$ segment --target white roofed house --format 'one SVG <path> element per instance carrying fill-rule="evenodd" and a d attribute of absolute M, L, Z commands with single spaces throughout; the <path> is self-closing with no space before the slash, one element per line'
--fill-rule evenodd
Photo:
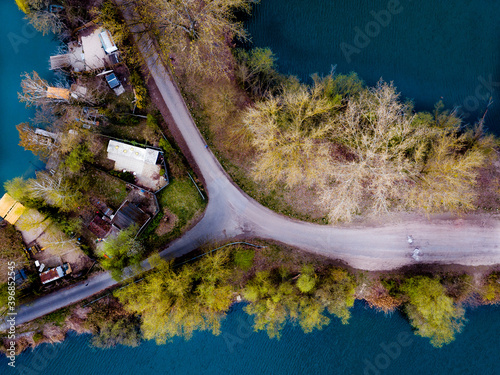
<path fill-rule="evenodd" d="M 161 161 L 163 156 L 158 150 L 151 148 L 146 148 L 135 146 L 114 140 L 110 140 L 108 144 L 107 151 L 108 159 L 115 161 L 114 169 L 120 171 L 128 171 L 135 175 L 137 185 L 144 187 L 150 190 L 155 191 L 166 185 L 167 181 L 160 173 L 162 168 Z"/>

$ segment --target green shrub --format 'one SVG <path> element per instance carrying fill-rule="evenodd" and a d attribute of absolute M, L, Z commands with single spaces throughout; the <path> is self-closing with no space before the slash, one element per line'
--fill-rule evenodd
<path fill-rule="evenodd" d="M 432 346 L 440 347 L 453 341 L 456 333 L 460 332 L 463 325 L 465 310 L 455 305 L 452 298 L 446 295 L 445 289 L 438 279 L 421 276 L 417 276 L 408 279 L 402 284 L 401 289 L 408 299 L 405 309 L 411 323 L 416 328 L 416 332 L 419 336 L 430 338 Z"/>
<path fill-rule="evenodd" d="M 35 344 L 39 342 L 43 339 L 43 335 L 42 333 L 37 331 L 33 336 L 33 340 L 35 343 Z"/>
<path fill-rule="evenodd" d="M 137 233 L 138 227 L 134 225 L 126 229 L 122 230 L 116 235 L 108 236 L 100 248 L 100 263 L 103 268 L 110 271 L 113 277 L 117 280 L 121 278 L 123 270 L 128 266 L 135 266 L 139 264 L 145 250 L 141 242 L 135 239 L 135 234 Z"/>
<path fill-rule="evenodd" d="M 86 162 L 92 162 L 94 158 L 93 154 L 88 148 L 85 144 L 81 144 L 71 151 L 69 155 L 66 158 L 64 164 L 71 172 L 76 173 L 80 171 Z"/>
<path fill-rule="evenodd" d="M 148 102 L 148 92 L 146 87 L 141 76 L 137 71 L 133 71 L 130 76 L 130 81 L 135 91 L 136 102 L 137 108 L 141 109 L 146 107 Z"/>
<path fill-rule="evenodd" d="M 247 271 L 253 266 L 253 262 L 255 255 L 255 250 L 253 249 L 246 249 L 238 248 L 235 253 L 234 256 L 234 262 L 238 268 L 242 269 L 243 271 Z"/>
<path fill-rule="evenodd" d="M 164 138 L 161 138 L 159 145 L 163 150 L 165 154 L 165 157 L 170 157 L 173 153 L 174 155 L 175 151 L 173 147 L 171 145 L 169 141 Z"/>
<path fill-rule="evenodd" d="M 62 308 L 44 316 L 44 317 L 41 318 L 41 322 L 44 323 L 52 323 L 57 326 L 62 326 L 66 319 L 69 315 L 69 309 L 67 308 Z"/>
<path fill-rule="evenodd" d="M 133 174 L 133 173 L 126 171 L 127 172 L 120 171 L 116 171 L 114 170 L 109 172 L 111 175 L 119 178 L 127 182 L 131 183 L 135 183 L 135 177 Z"/>
<path fill-rule="evenodd" d="M 494 303 L 500 301 L 500 272 L 493 272 L 488 276 L 486 284 L 484 288 L 483 296 L 484 300 L 490 303 Z"/>
<path fill-rule="evenodd" d="M 314 288 L 316 284 L 316 275 L 312 266 L 308 265 L 307 265 L 302 268 L 302 272 L 297 280 L 297 286 L 302 293 L 307 293 L 311 292 Z"/>
<path fill-rule="evenodd" d="M 153 130 L 157 130 L 159 128 L 158 121 L 157 117 L 151 114 L 148 114 L 147 116 L 146 125 Z"/>

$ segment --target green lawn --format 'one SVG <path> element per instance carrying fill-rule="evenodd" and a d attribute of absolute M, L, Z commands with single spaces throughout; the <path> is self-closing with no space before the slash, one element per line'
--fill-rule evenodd
<path fill-rule="evenodd" d="M 174 227 L 169 233 L 159 236 L 155 232 L 155 231 L 164 215 L 162 210 L 146 229 L 141 236 L 148 246 L 149 249 L 160 247 L 175 238 L 180 236 L 187 225 L 198 213 L 202 212 L 208 202 L 202 199 L 197 189 L 193 183 L 189 178 L 177 179 L 170 180 L 170 184 L 157 195 L 158 201 L 162 209 L 166 208 L 178 218 Z"/>
<path fill-rule="evenodd" d="M 91 184 L 89 194 L 89 196 L 97 197 L 102 199 L 109 205 L 115 208 L 118 208 L 127 196 L 126 183 L 118 179 L 103 172 L 94 171 L 92 171 Z"/>
<path fill-rule="evenodd" d="M 166 207 L 174 214 L 178 217 L 178 219 L 182 226 L 186 224 L 195 214 L 199 210 L 205 208 L 206 201 L 203 201 L 192 181 L 189 179 L 174 179 L 158 196 L 159 203 L 164 207 Z"/>

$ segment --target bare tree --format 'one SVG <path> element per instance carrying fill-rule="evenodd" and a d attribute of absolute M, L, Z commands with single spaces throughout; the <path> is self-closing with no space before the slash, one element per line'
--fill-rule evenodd
<path fill-rule="evenodd" d="M 201 72 L 209 76 L 225 76 L 228 72 L 228 56 L 224 56 L 226 52 L 222 46 L 227 43 L 227 38 L 246 38 L 246 33 L 241 22 L 237 22 L 234 15 L 234 11 L 250 11 L 252 0 L 174 0 L 170 1 L 156 0 L 145 0 L 139 5 L 138 10 L 142 17 L 141 21 L 151 29 L 156 30 L 160 46 L 165 55 L 173 53 L 183 57 L 183 62 L 190 71 Z"/>
<path fill-rule="evenodd" d="M 36 175 L 36 179 L 29 179 L 29 189 L 32 197 L 41 198 L 50 205 L 57 207 L 64 211 L 69 211 L 77 207 L 81 194 L 61 175 L 52 176 L 45 172 L 38 172 Z"/>
<path fill-rule="evenodd" d="M 31 76 L 29 73 L 25 73 L 20 77 L 24 77 L 21 83 L 21 85 L 23 92 L 18 94 L 19 99 L 21 102 L 25 102 L 28 107 L 33 105 L 40 106 L 49 103 L 55 103 L 68 102 L 68 99 L 64 95 L 58 94 L 57 90 L 51 95 L 48 95 L 49 88 L 51 87 L 48 82 L 40 77 L 37 72 L 34 71 Z M 56 87 L 56 89 L 63 89 L 62 87 Z"/>
<path fill-rule="evenodd" d="M 60 16 L 59 11 L 51 11 L 50 6 L 50 0 L 16 0 L 16 3 L 21 10 L 26 14 L 26 17 L 33 27 L 45 35 L 51 33 L 58 34 L 64 30 L 65 26 Z"/>
<path fill-rule="evenodd" d="M 486 166 L 489 157 L 485 150 L 494 146 L 488 138 L 481 140 L 482 146 L 467 150 L 467 145 L 470 141 L 470 132 L 464 134 L 452 136 L 444 135 L 439 136 L 434 142 L 432 150 L 424 167 L 418 177 L 418 184 L 408 193 L 408 205 L 413 208 L 422 208 L 427 211 L 461 211 L 473 209 L 478 195 L 477 184 L 480 168 Z"/>
<path fill-rule="evenodd" d="M 493 138 L 482 136 L 480 129 L 465 131 L 460 127 L 460 121 L 453 113 L 441 112 L 438 105 L 434 114 L 424 113 L 414 114 L 412 104 L 402 102 L 393 85 L 382 82 L 372 89 L 364 89 L 352 96 L 339 96 L 336 90 L 331 90 L 333 81 L 326 79 L 317 81 L 310 90 L 303 86 L 285 87 L 282 95 L 272 97 L 246 110 L 244 122 L 253 135 L 252 143 L 258 152 L 253 169 L 253 178 L 274 187 L 281 183 L 288 189 L 300 185 L 316 188 L 319 194 L 317 204 L 328 211 L 330 221 L 350 221 L 357 215 L 379 215 L 395 210 L 417 209 L 429 212 L 473 209 L 476 200 L 479 169 L 488 163 L 494 144 Z"/>
<path fill-rule="evenodd" d="M 253 107 L 248 108 L 244 116 L 243 122 L 253 135 L 252 143 L 259 153 L 253 169 L 253 175 L 256 180 L 268 183 L 271 187 L 276 187 L 280 182 L 289 187 L 293 187 L 301 184 L 310 187 L 322 182 L 324 178 L 324 171 L 328 169 L 329 161 L 329 148 L 328 137 L 332 130 L 331 121 L 331 114 L 341 105 L 340 101 L 331 100 L 320 95 L 321 87 L 321 81 L 311 89 L 302 84 L 290 90 L 286 89 L 283 95 L 270 98 L 257 104 Z"/>
<path fill-rule="evenodd" d="M 32 152 L 43 160 L 47 159 L 52 152 L 58 148 L 56 134 L 44 131 L 40 132 L 40 129 L 34 128 L 28 123 L 22 123 L 16 126 L 19 133 L 20 140 L 19 145 L 23 147 L 24 149 Z"/>

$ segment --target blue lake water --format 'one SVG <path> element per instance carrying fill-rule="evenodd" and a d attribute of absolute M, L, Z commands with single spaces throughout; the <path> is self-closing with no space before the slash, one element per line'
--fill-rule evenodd
<path fill-rule="evenodd" d="M 487 125 L 491 131 L 500 134 L 500 24 L 497 19 L 500 12 L 500 2 L 493 0 L 423 0 L 419 1 L 405 0 L 261 0 L 247 24 L 254 46 L 271 48 L 277 54 L 279 70 L 283 73 L 291 73 L 306 81 L 312 73 L 327 75 L 336 64 L 338 73 L 357 72 L 366 83 L 373 86 L 381 77 L 386 81 L 393 81 L 404 97 L 413 99 L 418 110 L 430 110 L 441 98 L 448 108 L 459 107 L 466 122 L 474 122 L 483 115 L 491 96 L 493 103 L 488 110 Z"/>
<path fill-rule="evenodd" d="M 44 37 L 30 26 L 23 18 L 23 13 L 18 10 L 14 0 L 1 0 L 0 5 L 0 13 L 2 22 L 0 22 L 0 69 L 1 73 L 0 88 L 0 193 L 3 193 L 3 183 L 8 180 L 21 175 L 32 176 L 36 168 L 40 168 L 44 165 L 31 153 L 18 146 L 19 140 L 18 132 L 15 127 L 19 123 L 29 121 L 34 115 L 34 109 L 28 109 L 18 101 L 17 94 L 21 89 L 20 85 L 22 73 L 27 72 L 37 71 L 41 77 L 50 80 L 53 75 L 48 69 L 49 65 L 49 58 L 57 49 L 58 43 L 49 36 Z"/>
<path fill-rule="evenodd" d="M 408 324 L 398 313 L 388 316 L 367 308 L 359 301 L 355 306 L 350 324 L 344 326 L 336 319 L 324 330 L 305 335 L 298 327 L 289 326 L 284 330 L 281 340 L 270 340 L 265 333 L 253 333 L 241 306 L 236 306 L 223 323 L 221 335 L 213 336 L 208 333 L 197 333 L 189 342 L 179 338 L 170 343 L 159 346 L 152 342 L 146 342 L 136 348 L 119 347 L 107 350 L 94 349 L 89 345 L 90 335 L 78 336 L 72 333 L 63 344 L 43 345 L 33 351 L 26 351 L 17 358 L 15 371 L 3 371 L 7 365 L 7 358 L 0 358 L 1 373 L 59 375 L 63 374 L 82 375 L 98 374 L 115 375 L 160 374 L 225 374 L 229 375 L 272 374 L 370 374 L 417 375 L 430 374 L 457 375 L 482 374 L 495 375 L 500 374 L 498 363 L 500 348 L 500 307 L 483 307 L 467 311 L 468 324 L 454 343 L 440 349 L 434 349 L 427 340 L 413 335 Z"/>

